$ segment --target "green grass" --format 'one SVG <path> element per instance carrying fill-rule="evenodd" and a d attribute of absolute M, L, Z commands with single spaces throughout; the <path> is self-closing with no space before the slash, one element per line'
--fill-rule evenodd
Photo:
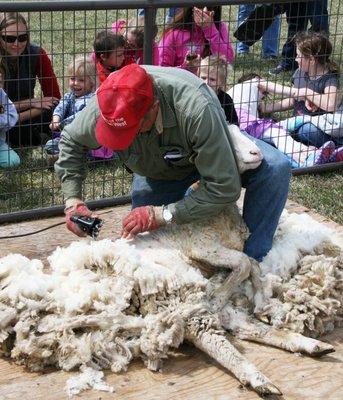
<path fill-rule="evenodd" d="M 131 9 L 127 15 L 126 10 L 108 10 L 110 11 L 60 12 L 30 13 L 25 15 L 29 21 L 32 41 L 41 44 L 51 56 L 55 72 L 58 77 L 62 93 L 67 90 L 64 80 L 64 74 L 67 66 L 76 55 L 89 53 L 92 49 L 92 42 L 96 32 L 111 26 L 112 22 L 119 18 L 133 18 L 135 12 Z M 60 185 L 52 170 L 47 167 L 41 149 L 36 149 L 21 150 L 22 165 L 15 169 L 0 172 L 0 213 L 43 207 L 62 203 Z M 343 189 L 342 172 L 293 177 L 289 197 L 294 200 L 330 218 L 339 223 L 343 223 L 342 196 Z M 96 199 L 106 197 L 119 196 L 130 193 L 131 175 L 117 165 L 116 161 L 97 163 L 89 166 L 88 176 L 84 186 L 84 192 L 86 199 Z M 278 61 L 265 61 L 260 58 L 261 46 L 259 41 L 251 49 L 251 53 L 247 56 L 236 58 L 233 71 L 228 78 L 228 84 L 233 84 L 243 73 L 253 71 L 267 77 L 267 70 L 275 65 Z M 331 39 L 334 45 L 334 54 L 337 61 L 342 65 L 342 41 L 343 27 L 342 20 L 343 14 L 340 0 L 333 0 L 331 6 L 331 18 L 330 23 Z M 231 38 L 235 46 L 232 34 L 236 25 L 237 6 L 224 6 L 223 11 L 223 20 L 229 21 Z M 279 51 L 286 38 L 286 23 L 283 17 Z M 276 77 L 279 83 L 290 84 L 291 73 Z M 159 10 L 156 22 L 162 26 L 164 18 L 163 11 Z"/>
<path fill-rule="evenodd" d="M 293 177 L 289 194 L 289 198 L 327 217 L 340 224 L 343 224 L 343 176 L 342 171 L 319 174 L 311 174 Z"/>

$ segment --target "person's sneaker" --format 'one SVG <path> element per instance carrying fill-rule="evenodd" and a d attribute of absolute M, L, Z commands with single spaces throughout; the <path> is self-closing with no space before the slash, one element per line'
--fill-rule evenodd
<path fill-rule="evenodd" d="M 315 151 L 314 164 L 315 165 L 319 165 L 324 164 L 329 162 L 331 156 L 335 150 L 335 143 L 332 141 L 328 141 L 322 146 L 317 150 Z"/>
<path fill-rule="evenodd" d="M 343 146 L 334 150 L 330 156 L 328 162 L 343 162 Z"/>
<path fill-rule="evenodd" d="M 282 73 L 293 70 L 292 69 L 292 67 L 280 64 L 275 67 L 276 68 L 269 69 L 268 73 L 271 75 L 277 75 L 281 73 Z"/>

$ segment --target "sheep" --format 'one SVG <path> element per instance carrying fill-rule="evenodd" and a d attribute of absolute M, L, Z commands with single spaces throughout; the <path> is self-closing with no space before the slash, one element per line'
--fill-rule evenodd
<path fill-rule="evenodd" d="M 249 234 L 235 206 L 231 207 L 218 219 L 181 226 L 171 225 L 149 234 L 143 234 L 130 241 L 105 239 L 97 242 L 74 242 L 66 248 L 57 248 L 49 258 L 50 272 L 44 272 L 42 262 L 13 254 L 0 259 L 0 332 L 1 354 L 9 356 L 35 371 L 54 366 L 68 371 L 74 368 L 110 369 L 114 372 L 125 371 L 132 358 L 141 357 L 149 369 L 159 370 L 170 349 L 178 347 L 185 339 L 208 354 L 230 371 L 245 385 L 249 385 L 260 394 L 281 394 L 280 390 L 230 343 L 226 330 L 241 338 L 273 345 L 289 351 L 306 353 L 319 356 L 334 351 L 332 345 L 301 335 L 311 329 L 319 334 L 332 327 L 339 320 L 342 307 L 341 280 L 337 285 L 332 278 L 342 276 L 341 248 L 330 240 L 330 233 L 314 224 L 310 218 L 305 225 L 291 215 L 284 215 L 276 234 L 273 249 L 260 266 L 242 252 L 244 241 Z M 306 245 L 299 243 L 288 249 L 292 261 L 284 269 L 273 261 L 277 252 L 280 260 L 279 243 L 289 242 L 297 234 L 307 239 Z M 313 271 L 321 272 L 323 280 L 313 279 L 313 291 L 321 285 L 321 298 L 313 296 L 312 290 L 304 295 L 292 297 L 290 293 L 296 285 L 314 277 Z M 295 308 L 308 302 L 308 296 L 316 297 L 307 309 L 308 317 L 300 323 Z M 101 386 L 99 375 L 88 380 Z M 79 390 L 74 387 L 68 390 L 73 393 Z M 326 268 L 317 266 L 322 260 Z"/>

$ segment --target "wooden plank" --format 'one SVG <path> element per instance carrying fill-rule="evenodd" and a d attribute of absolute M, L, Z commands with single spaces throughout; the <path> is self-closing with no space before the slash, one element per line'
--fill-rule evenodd
<path fill-rule="evenodd" d="M 128 371 L 120 374 L 106 373 L 106 381 L 116 389 L 114 394 L 102 392 L 88 391 L 81 394 L 76 398 L 93 400 L 120 399 L 169 399 L 206 399 L 253 400 L 259 398 L 255 393 L 242 387 L 234 377 L 208 357 L 190 346 L 183 345 L 175 356 L 165 361 L 162 372 L 155 373 L 146 369 L 142 362 L 137 361 L 130 365 Z M 240 341 L 233 338 L 235 345 L 264 373 L 282 390 L 284 399 L 291 400 L 338 400 L 342 399 L 343 379 L 343 329 L 336 329 L 333 333 L 322 338 L 335 346 L 336 352 L 320 359 L 299 356 L 263 345 Z M 45 373 L 33 373 L 7 359 L 0 359 L 0 400 L 10 399 L 37 400 L 44 399 L 54 400 L 66 398 L 65 385 L 67 379 L 76 373 L 51 370 Z M 31 258 L 39 258 L 45 260 L 49 254 L 57 245 L 64 246 L 75 240 L 75 236 L 70 233 L 62 225 L 45 232 L 24 238 L 0 240 L 0 252 L 1 256 L 14 252 L 19 252 Z M 63 218 L 58 217 L 36 221 L 30 221 L 1 227 L 1 236 L 30 232 L 58 222 L 63 222 Z M 122 218 L 128 211 L 129 207 L 125 206 L 109 210 L 108 214 L 102 214 L 105 222 L 101 237 L 118 237 Z M 342 227 L 316 214 L 309 213 L 335 230 L 338 235 L 343 237 Z M 293 212 L 307 212 L 309 211 L 293 202 L 288 202 L 287 208 Z"/>

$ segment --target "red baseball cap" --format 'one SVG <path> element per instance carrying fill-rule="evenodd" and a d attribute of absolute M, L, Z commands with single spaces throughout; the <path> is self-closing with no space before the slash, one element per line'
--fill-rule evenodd
<path fill-rule="evenodd" d="M 123 150 L 128 148 L 134 139 L 138 132 L 138 127 L 141 120 L 153 104 L 153 84 L 151 78 L 144 69 L 137 64 L 133 63 L 124 67 L 117 71 L 110 74 L 97 90 L 97 97 L 100 111 L 100 115 L 96 124 L 95 132 L 98 143 L 108 148 L 115 150 Z"/>

